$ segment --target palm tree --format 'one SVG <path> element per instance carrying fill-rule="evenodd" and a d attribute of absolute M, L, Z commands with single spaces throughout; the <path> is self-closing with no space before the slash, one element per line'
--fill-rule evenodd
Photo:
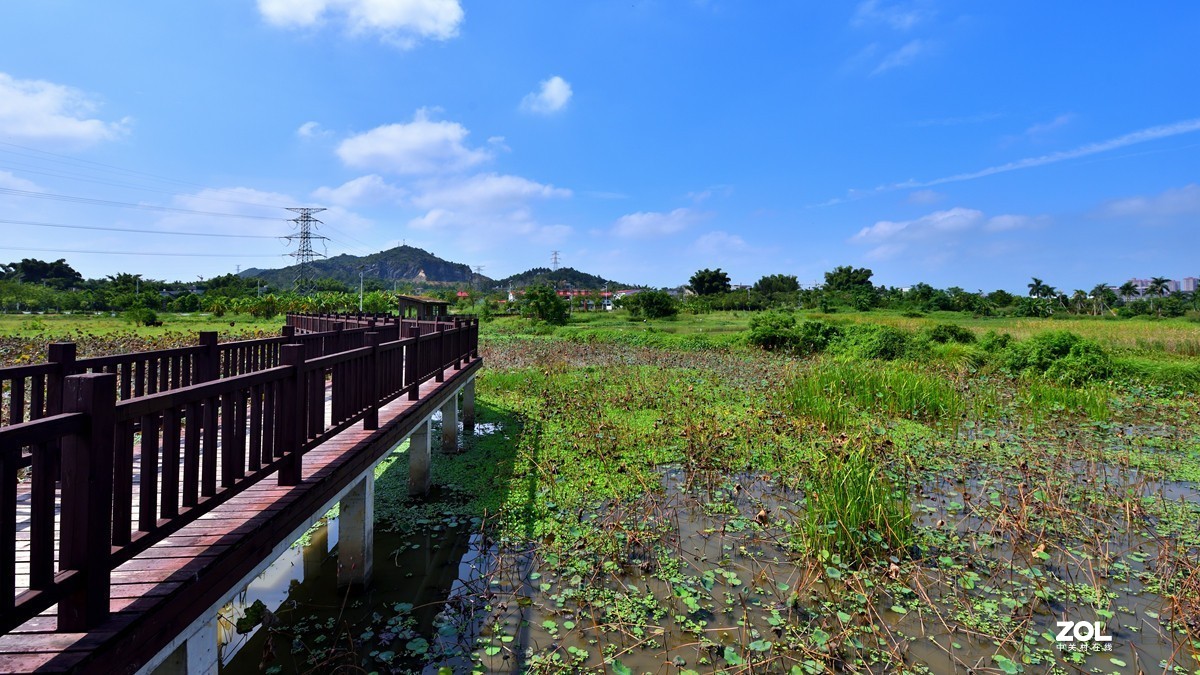
<path fill-rule="evenodd" d="M 1070 308 L 1073 313 L 1082 314 L 1087 306 L 1088 294 L 1084 291 L 1080 289 L 1076 289 L 1070 298 Z"/>
<path fill-rule="evenodd" d="M 1128 301 L 1131 298 L 1139 296 L 1140 294 L 1138 285 L 1132 281 L 1127 281 L 1118 288 L 1119 292 L 1124 300 Z"/>
<path fill-rule="evenodd" d="M 1029 296 L 1031 297 L 1040 298 L 1045 297 L 1046 286 L 1041 279 L 1031 276 L 1032 282 L 1027 285 L 1029 289 Z"/>
<path fill-rule="evenodd" d="M 1170 280 L 1164 277 L 1153 277 L 1147 289 L 1147 294 L 1160 297 L 1168 293 L 1168 285 Z M 1161 317 L 1161 308 L 1159 306 L 1157 314 Z M 1152 309 L 1154 306 L 1153 297 L 1151 300 Z"/>
<path fill-rule="evenodd" d="M 1099 316 L 1102 312 L 1102 310 L 1107 308 L 1107 300 L 1110 293 L 1112 292 L 1107 284 L 1101 283 L 1093 287 L 1091 294 L 1094 315 Z"/>

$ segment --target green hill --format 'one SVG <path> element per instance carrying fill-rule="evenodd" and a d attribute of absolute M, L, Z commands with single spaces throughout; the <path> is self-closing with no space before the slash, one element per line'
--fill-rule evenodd
<path fill-rule="evenodd" d="M 548 268 L 535 268 L 489 283 L 490 287 L 498 289 L 517 288 L 548 284 L 555 285 L 559 288 L 598 289 L 602 288 L 607 284 L 610 289 L 629 288 L 634 286 L 579 271 L 569 267 L 565 267 L 557 270 L 552 270 Z"/>
<path fill-rule="evenodd" d="M 346 284 L 357 285 L 360 271 L 365 265 L 365 279 L 376 279 L 389 283 L 394 281 L 439 284 L 470 284 L 477 278 L 468 265 L 447 261 L 421 249 L 405 245 L 366 256 L 356 256 L 345 254 L 314 261 L 310 266 L 310 277 L 315 278 L 333 279 Z M 250 268 L 239 273 L 244 277 L 256 277 L 277 288 L 290 288 L 297 275 L 298 267 L 294 265 L 278 269 L 264 269 Z M 478 277 L 485 285 L 491 281 L 484 277 Z"/>

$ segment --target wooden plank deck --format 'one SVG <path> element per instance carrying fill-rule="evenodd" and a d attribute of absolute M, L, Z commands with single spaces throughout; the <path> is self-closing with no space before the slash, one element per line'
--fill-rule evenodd
<path fill-rule="evenodd" d="M 273 474 L 113 570 L 110 599 L 111 619 L 99 628 L 86 633 L 58 633 L 54 607 L 0 638 L 0 673 L 52 672 L 133 673 L 207 610 L 239 589 L 231 588 L 267 558 L 275 547 L 428 417 L 483 364 L 478 357 L 459 370 L 445 369 L 445 382 L 428 381 L 420 387 L 419 401 L 409 401 L 405 395 L 380 408 L 379 431 L 366 431 L 356 424 L 304 454 L 302 482 L 294 486 L 278 486 Z M 28 583 L 28 562 L 19 571 Z"/>

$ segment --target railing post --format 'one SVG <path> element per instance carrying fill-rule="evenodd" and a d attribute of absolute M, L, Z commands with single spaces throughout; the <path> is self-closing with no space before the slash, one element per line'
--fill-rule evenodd
<path fill-rule="evenodd" d="M 279 469 L 278 484 L 282 486 L 298 485 L 301 481 L 302 473 L 302 450 L 305 439 L 307 415 L 304 404 L 306 395 L 303 378 L 302 367 L 305 361 L 303 345 L 289 344 L 281 347 L 281 365 L 291 366 L 293 370 L 282 382 L 280 393 L 280 409 L 282 433 L 281 445 L 285 458 Z"/>
<path fill-rule="evenodd" d="M 62 483 L 60 569 L 80 571 L 83 584 L 59 602 L 58 627 L 61 632 L 83 632 L 104 622 L 109 616 L 112 494 L 113 484 L 113 446 L 117 375 L 92 373 L 70 376 L 64 382 L 63 403 L 64 412 L 87 414 L 90 420 L 88 433 L 64 438 L 62 446 Z"/>
<path fill-rule="evenodd" d="M 346 350 L 344 330 L 345 330 L 345 323 L 341 321 L 338 321 L 333 323 L 334 339 L 334 351 L 331 353 L 339 353 Z"/>
<path fill-rule="evenodd" d="M 195 362 L 194 384 L 219 379 L 220 375 L 220 354 L 218 344 L 218 333 L 214 331 L 204 331 L 199 333 L 199 342 L 202 349 L 197 355 Z"/>
<path fill-rule="evenodd" d="M 284 337 L 290 339 L 295 337 L 296 327 L 291 325 L 287 325 L 282 328 L 281 335 Z"/>
<path fill-rule="evenodd" d="M 366 389 L 369 406 L 364 417 L 364 430 L 377 430 L 379 423 L 380 380 L 378 355 L 381 338 L 380 334 L 372 331 L 365 334 L 366 343 L 371 349 L 368 359 Z"/>
<path fill-rule="evenodd" d="M 444 369 L 446 365 L 446 338 L 445 324 L 438 322 L 436 325 L 437 333 L 436 346 L 433 352 L 439 362 L 435 364 L 435 382 L 439 383 L 444 382 Z"/>
<path fill-rule="evenodd" d="M 419 326 L 407 326 L 408 337 L 413 339 L 412 343 L 408 345 L 406 351 L 405 374 L 406 386 L 410 386 L 408 398 L 411 402 L 419 399 L 419 383 L 422 376 L 420 356 L 420 331 Z"/>

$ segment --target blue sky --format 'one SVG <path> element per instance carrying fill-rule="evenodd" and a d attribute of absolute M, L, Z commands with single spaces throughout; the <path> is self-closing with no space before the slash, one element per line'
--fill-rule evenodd
<path fill-rule="evenodd" d="M 499 277 L 549 263 L 554 250 L 564 265 L 634 283 L 677 286 L 701 267 L 722 267 L 740 284 L 781 272 L 811 283 L 839 264 L 871 267 L 878 283 L 1022 289 L 1032 275 L 1065 290 L 1150 276 L 1200 276 L 1200 96 L 1196 76 L 1200 3 L 1003 3 L 668 0 L 546 2 L 446 0 L 221 0 L 206 2 L 7 0 L 0 16 L 0 260 L 64 257 L 88 277 L 129 271 L 173 281 L 286 263 L 289 206 L 321 206 L 328 254 L 365 254 L 405 242 Z M 113 228 L 106 230 L 39 227 L 27 223 Z"/>

